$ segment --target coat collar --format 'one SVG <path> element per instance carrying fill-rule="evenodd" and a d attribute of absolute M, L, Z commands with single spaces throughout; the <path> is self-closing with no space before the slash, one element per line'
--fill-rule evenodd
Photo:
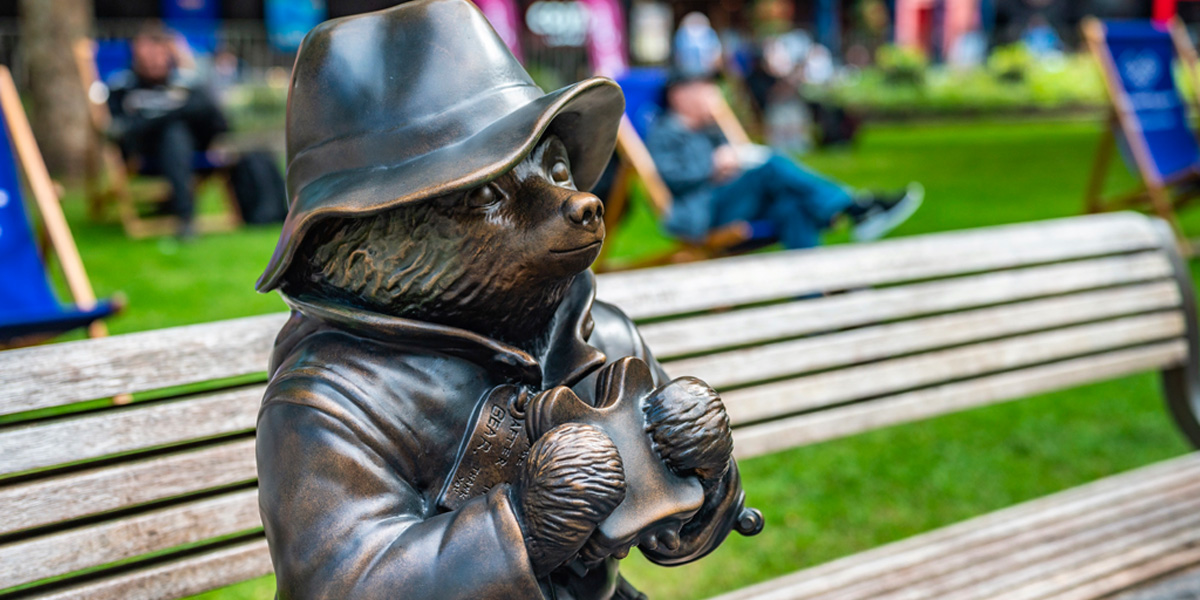
<path fill-rule="evenodd" d="M 591 312 L 595 291 L 594 277 L 590 271 L 585 271 L 575 279 L 551 320 L 549 344 L 539 357 L 518 348 L 468 330 L 338 305 L 310 297 L 293 297 L 280 293 L 293 311 L 347 332 L 391 344 L 422 348 L 465 359 L 490 369 L 497 369 L 504 377 L 544 389 L 561 385 L 572 386 L 606 361 L 605 355 L 586 341 L 593 329 Z M 288 336 L 281 332 L 280 340 Z"/>

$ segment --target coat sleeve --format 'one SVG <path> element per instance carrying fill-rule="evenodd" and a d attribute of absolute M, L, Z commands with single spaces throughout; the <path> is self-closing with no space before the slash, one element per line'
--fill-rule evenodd
<path fill-rule="evenodd" d="M 279 600 L 406 598 L 472 599 L 542 598 L 526 553 L 522 534 L 505 486 L 500 486 L 452 512 L 434 515 L 410 481 L 401 476 L 385 449 L 389 447 L 367 419 L 356 419 L 344 403 L 320 401 L 339 392 L 327 384 L 308 380 L 272 385 L 260 413 L 256 451 L 260 481 L 260 509 L 275 568 Z"/>

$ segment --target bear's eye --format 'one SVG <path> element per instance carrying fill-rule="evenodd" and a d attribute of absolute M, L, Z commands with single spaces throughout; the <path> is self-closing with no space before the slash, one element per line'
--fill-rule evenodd
<path fill-rule="evenodd" d="M 469 207 L 480 208 L 492 205 L 499 201 L 502 197 L 499 191 L 495 189 L 494 184 L 490 183 L 469 191 L 466 196 L 466 201 Z"/>
<path fill-rule="evenodd" d="M 565 162 L 559 161 L 552 166 L 550 173 L 553 179 L 556 183 L 565 184 L 569 182 L 571 178 L 571 174 L 569 169 Z"/>

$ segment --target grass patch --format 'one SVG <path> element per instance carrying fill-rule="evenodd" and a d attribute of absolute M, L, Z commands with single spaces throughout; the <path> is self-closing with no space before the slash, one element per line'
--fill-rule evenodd
<path fill-rule="evenodd" d="M 768 527 L 759 538 L 733 537 L 710 558 L 672 570 L 651 565 L 635 554 L 622 570 L 656 600 L 706 597 L 1185 452 L 1187 448 L 1166 414 L 1155 375 L 1145 374 L 910 424 L 744 461 L 742 468 L 750 503 L 764 511 Z M 857 148 L 805 157 L 806 164 L 858 187 L 893 188 L 918 179 L 927 189 L 926 206 L 895 235 L 906 235 L 1078 215 L 1100 127 L 1096 122 L 992 122 L 867 128 Z M 101 296 L 122 290 L 130 301 L 126 313 L 111 322 L 113 331 L 124 332 L 258 314 L 283 309 L 278 297 L 255 294 L 252 289 L 273 248 L 279 229 L 271 227 L 207 236 L 183 246 L 161 241 L 128 241 L 115 226 L 86 223 L 78 202 L 67 205 L 90 274 Z M 668 246 L 645 205 L 640 203 L 613 240 L 615 256 L 632 257 Z M 269 599 L 275 593 L 269 577 L 199 596 L 208 600 Z M 1199 211 L 1183 220 L 1190 231 L 1200 230 Z M 1115 174 L 1112 188 L 1132 183 L 1127 173 Z M 829 234 L 831 244 L 846 241 L 844 230 Z"/>

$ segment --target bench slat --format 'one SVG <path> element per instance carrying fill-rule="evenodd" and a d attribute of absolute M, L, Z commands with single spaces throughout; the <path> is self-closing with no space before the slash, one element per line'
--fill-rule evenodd
<path fill-rule="evenodd" d="M 847 436 L 884 427 L 923 419 L 998 402 L 1017 399 L 1097 381 L 1100 373 L 1105 379 L 1181 365 L 1187 356 L 1187 346 L 1183 340 L 1169 342 L 1054 363 L 896 395 L 881 399 L 734 429 L 736 457 L 743 459 Z"/>
<path fill-rule="evenodd" d="M 908 568 L 894 569 L 882 576 L 861 581 L 838 590 L 838 595 L 849 600 L 898 600 L 915 594 L 926 597 L 947 597 L 968 585 L 1000 577 L 1021 567 L 1069 556 L 1080 547 L 1109 542 L 1122 535 L 1128 544 L 1131 535 L 1165 523 L 1179 524 L 1194 516 L 1200 504 L 1197 494 L 1200 489 L 1200 478 L 1178 479 L 1179 486 L 1157 488 L 1153 494 L 1131 497 L 1052 521 L 1023 524 L 1013 530 L 971 540 L 957 540 L 939 550 L 937 558 Z"/>
<path fill-rule="evenodd" d="M 777 417 L 858 399 L 1011 369 L 1181 336 L 1185 328 L 1183 315 L 1175 312 L 1128 317 L 1111 321 L 1082 325 L 900 358 L 722 393 L 731 421 L 738 424 Z"/>
<path fill-rule="evenodd" d="M 0 489 L 0 513 L 6 516 L 0 523 L 0 534 L 5 534 L 198 492 L 251 481 L 256 478 L 254 439 L 243 439 L 194 450 L 44 479 Z"/>
<path fill-rule="evenodd" d="M 1185 515 L 1155 523 L 1145 523 L 1145 517 L 1129 515 L 1129 531 L 1102 540 L 1082 539 L 1072 548 L 1069 544 L 1063 553 L 1028 565 L 1012 565 L 1015 569 L 984 580 L 969 587 L 953 590 L 953 596 L 965 600 L 990 600 L 1001 596 L 1015 600 L 1032 600 L 1038 598 L 1054 598 L 1056 594 L 1092 578 L 1173 553 L 1200 541 L 1200 515 L 1195 511 L 1196 504 L 1190 503 Z M 935 587 L 927 592 L 919 588 L 906 590 L 905 598 L 943 598 L 947 595 Z"/>
<path fill-rule="evenodd" d="M 1143 498 L 1152 498 L 1200 482 L 1200 453 L 1185 456 L 1110 477 L 1044 497 L 804 570 L 721 596 L 719 600 L 791 600 L 840 597 L 839 592 L 850 586 L 860 585 L 906 569 L 918 569 L 922 565 L 935 565 L 944 557 L 953 555 L 963 547 L 989 543 L 1007 538 L 1015 531 L 1035 530 L 1110 507 L 1129 504 Z"/>
<path fill-rule="evenodd" d="M 1130 287 L 1097 291 L 875 326 L 665 363 L 665 368 L 672 373 L 702 373 L 706 382 L 718 389 L 907 354 L 1121 316 L 1149 312 L 1178 306 L 1181 298 L 1174 282 L 1162 281 Z"/>
<path fill-rule="evenodd" d="M 183 545 L 261 528 L 256 489 L 241 491 L 89 526 L 12 543 L 0 547 L 0 580 L 7 586 L 16 586 Z"/>
<path fill-rule="evenodd" d="M 1200 564 L 1200 545 L 1179 548 L 1172 552 L 1146 562 L 1098 577 L 1084 584 L 1056 593 L 1054 597 L 1057 600 L 1088 600 L 1107 597 L 1114 593 L 1127 590 L 1161 576 Z"/>
<path fill-rule="evenodd" d="M 1200 461 L 1194 455 L 1165 461 L 1124 474 L 1106 478 L 912 537 L 819 565 L 721 596 L 721 600 L 778 600 L 798 598 L 824 598 L 837 591 L 869 582 L 895 572 L 942 560 L 949 551 L 968 544 L 982 544 L 1006 538 L 1012 531 L 1035 529 L 1138 498 L 1152 496 L 1176 487 L 1179 482 L 1200 477 Z"/>
<path fill-rule="evenodd" d="M 185 597 L 270 574 L 272 567 L 266 541 L 259 539 L 215 551 L 125 573 L 98 581 L 81 584 L 35 596 L 35 600 L 159 600 Z"/>
<path fill-rule="evenodd" d="M 1173 272 L 1170 263 L 1161 253 L 1141 253 L 983 274 L 892 288 L 860 290 L 851 293 L 648 324 L 640 328 L 646 342 L 660 359 L 721 349 L 881 322 L 1007 302 L 1166 278 Z"/>
<path fill-rule="evenodd" d="M 955 545 L 953 554 L 942 555 L 937 564 L 926 563 L 909 570 L 898 570 L 874 581 L 857 586 L 852 594 L 846 588 L 838 594 L 864 600 L 897 600 L 914 597 L 945 597 L 951 595 L 962 597 L 994 597 L 995 590 L 1000 589 L 1008 593 L 1023 585 L 1044 582 L 1048 575 L 1069 570 L 1082 562 L 1091 562 L 1121 549 L 1157 539 L 1177 528 L 1200 523 L 1200 498 L 1196 498 L 1196 481 L 1189 481 L 1187 485 L 1167 490 L 1158 490 L 1153 496 L 1099 509 L 1100 519 L 1091 513 L 1082 513 L 1042 527 L 995 539 L 982 544 Z"/>
<path fill-rule="evenodd" d="M 229 391 L 202 395 L 177 401 L 155 403 L 145 406 L 136 405 L 85 416 L 68 418 L 43 424 L 37 424 L 0 431 L 0 475 L 15 473 L 118 454 L 253 430 L 265 385 L 256 385 Z"/>
<path fill-rule="evenodd" d="M 620 307 L 635 319 L 677 315 L 725 306 L 753 303 L 836 289 L 848 289 L 1129 252 L 1161 247 L 1168 239 L 1148 217 L 1132 213 L 1113 213 L 1032 223 L 896 239 L 869 244 L 740 256 L 665 267 L 606 274 L 598 287 L 599 297 Z"/>
<path fill-rule="evenodd" d="M 1000 534 L 969 541 L 955 540 L 936 550 L 936 559 L 923 562 L 908 568 L 895 568 L 879 576 L 838 588 L 837 596 L 846 600 L 897 600 L 908 598 L 970 597 L 981 588 L 1002 589 L 1006 592 L 1055 570 L 1066 570 L 1071 565 L 1119 545 L 1131 545 L 1162 533 L 1162 529 L 1197 522 L 1200 502 L 1196 495 L 1200 481 L 1193 479 L 1182 480 L 1178 487 L 1156 489 L 1153 495 L 1130 498 L 1051 522 L 1028 524 Z M 1054 564 L 1049 572 L 1042 568 Z"/>
<path fill-rule="evenodd" d="M 70 404 L 82 401 L 256 373 L 265 372 L 275 336 L 287 318 L 286 313 L 261 316 L 57 344 L 0 352 L 0 373 L 4 374 L 0 388 L 0 415 Z"/>

